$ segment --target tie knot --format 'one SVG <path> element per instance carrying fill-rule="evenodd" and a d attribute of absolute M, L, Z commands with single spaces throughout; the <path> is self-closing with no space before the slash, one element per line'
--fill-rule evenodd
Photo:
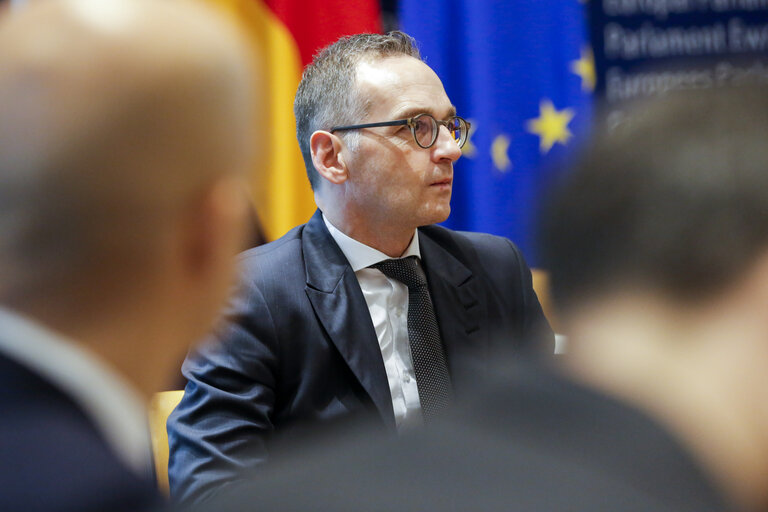
<path fill-rule="evenodd" d="M 409 257 L 398 259 L 390 259 L 382 261 L 371 266 L 371 268 L 375 268 L 379 270 L 387 276 L 403 283 L 409 288 L 426 285 L 426 279 L 418 265 L 416 260 L 416 256 L 409 256 Z"/>

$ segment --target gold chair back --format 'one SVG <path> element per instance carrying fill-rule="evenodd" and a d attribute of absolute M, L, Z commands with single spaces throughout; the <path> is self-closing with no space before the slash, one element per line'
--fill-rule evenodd
<path fill-rule="evenodd" d="M 153 457 L 158 486 L 161 491 L 167 495 L 169 494 L 168 466 L 169 454 L 169 448 L 166 424 L 169 414 L 173 411 L 180 401 L 183 395 L 183 390 L 176 390 L 156 393 L 151 400 L 149 405 L 148 414 Z"/>

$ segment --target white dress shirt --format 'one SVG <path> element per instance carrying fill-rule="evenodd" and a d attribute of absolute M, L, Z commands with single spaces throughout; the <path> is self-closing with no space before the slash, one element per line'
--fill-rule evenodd
<path fill-rule="evenodd" d="M 61 390 L 77 403 L 96 426 L 116 454 L 121 459 L 142 478 L 148 478 L 151 473 L 151 450 L 145 406 L 144 402 L 133 388 L 102 361 L 73 342 L 35 322 L 16 313 L 0 307 L 0 352 L 5 356 L 32 370 Z"/>
<path fill-rule="evenodd" d="M 388 380 L 396 423 L 398 430 L 422 424 L 421 408 L 411 354 L 407 326 L 408 304 L 408 289 L 406 285 L 397 280 L 385 276 L 379 269 L 367 268 L 374 264 L 389 259 L 387 255 L 373 248 L 354 240 L 336 228 L 323 216 L 324 221 L 330 233 L 348 260 L 357 278 L 364 296 L 378 340 Z M 420 254 L 418 237 L 415 231 L 411 242 L 401 257 L 416 256 L 420 266 Z"/>

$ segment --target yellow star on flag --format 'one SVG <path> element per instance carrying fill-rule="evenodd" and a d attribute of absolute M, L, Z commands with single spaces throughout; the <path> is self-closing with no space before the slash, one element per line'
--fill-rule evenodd
<path fill-rule="evenodd" d="M 502 134 L 496 137 L 493 142 L 491 148 L 491 154 L 494 165 L 499 171 L 504 172 L 508 171 L 511 166 L 511 162 L 508 156 L 508 150 L 510 143 L 510 139 L 506 135 Z"/>
<path fill-rule="evenodd" d="M 567 124 L 571 121 L 575 114 L 574 110 L 569 108 L 557 112 L 550 99 L 544 99 L 540 102 L 539 117 L 527 121 L 526 126 L 527 131 L 540 137 L 540 150 L 543 154 L 547 153 L 556 142 L 564 144 L 573 136 Z"/>
<path fill-rule="evenodd" d="M 582 46 L 581 51 L 580 60 L 571 61 L 570 70 L 582 78 L 582 90 L 588 92 L 594 91 L 596 83 L 596 76 L 593 51 L 589 46 Z"/>

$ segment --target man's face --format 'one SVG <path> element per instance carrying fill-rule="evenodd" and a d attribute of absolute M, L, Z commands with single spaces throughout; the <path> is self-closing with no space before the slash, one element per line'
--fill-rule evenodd
<path fill-rule="evenodd" d="M 443 221 L 449 217 L 453 175 L 453 164 L 461 155 L 460 149 L 445 127 L 440 127 L 438 138 L 432 147 L 425 149 L 417 145 L 408 126 L 391 126 L 359 130 L 359 144 L 344 151 L 349 173 L 347 184 L 347 199 L 353 202 L 370 226 L 384 224 L 400 228 L 411 228 Z M 440 121 L 455 114 L 455 109 L 448 98 L 439 78 L 426 64 L 412 57 L 398 56 L 360 63 L 357 70 L 358 94 L 371 105 L 367 118 L 357 121 L 363 123 L 406 119 L 421 113 L 428 113 Z"/>

